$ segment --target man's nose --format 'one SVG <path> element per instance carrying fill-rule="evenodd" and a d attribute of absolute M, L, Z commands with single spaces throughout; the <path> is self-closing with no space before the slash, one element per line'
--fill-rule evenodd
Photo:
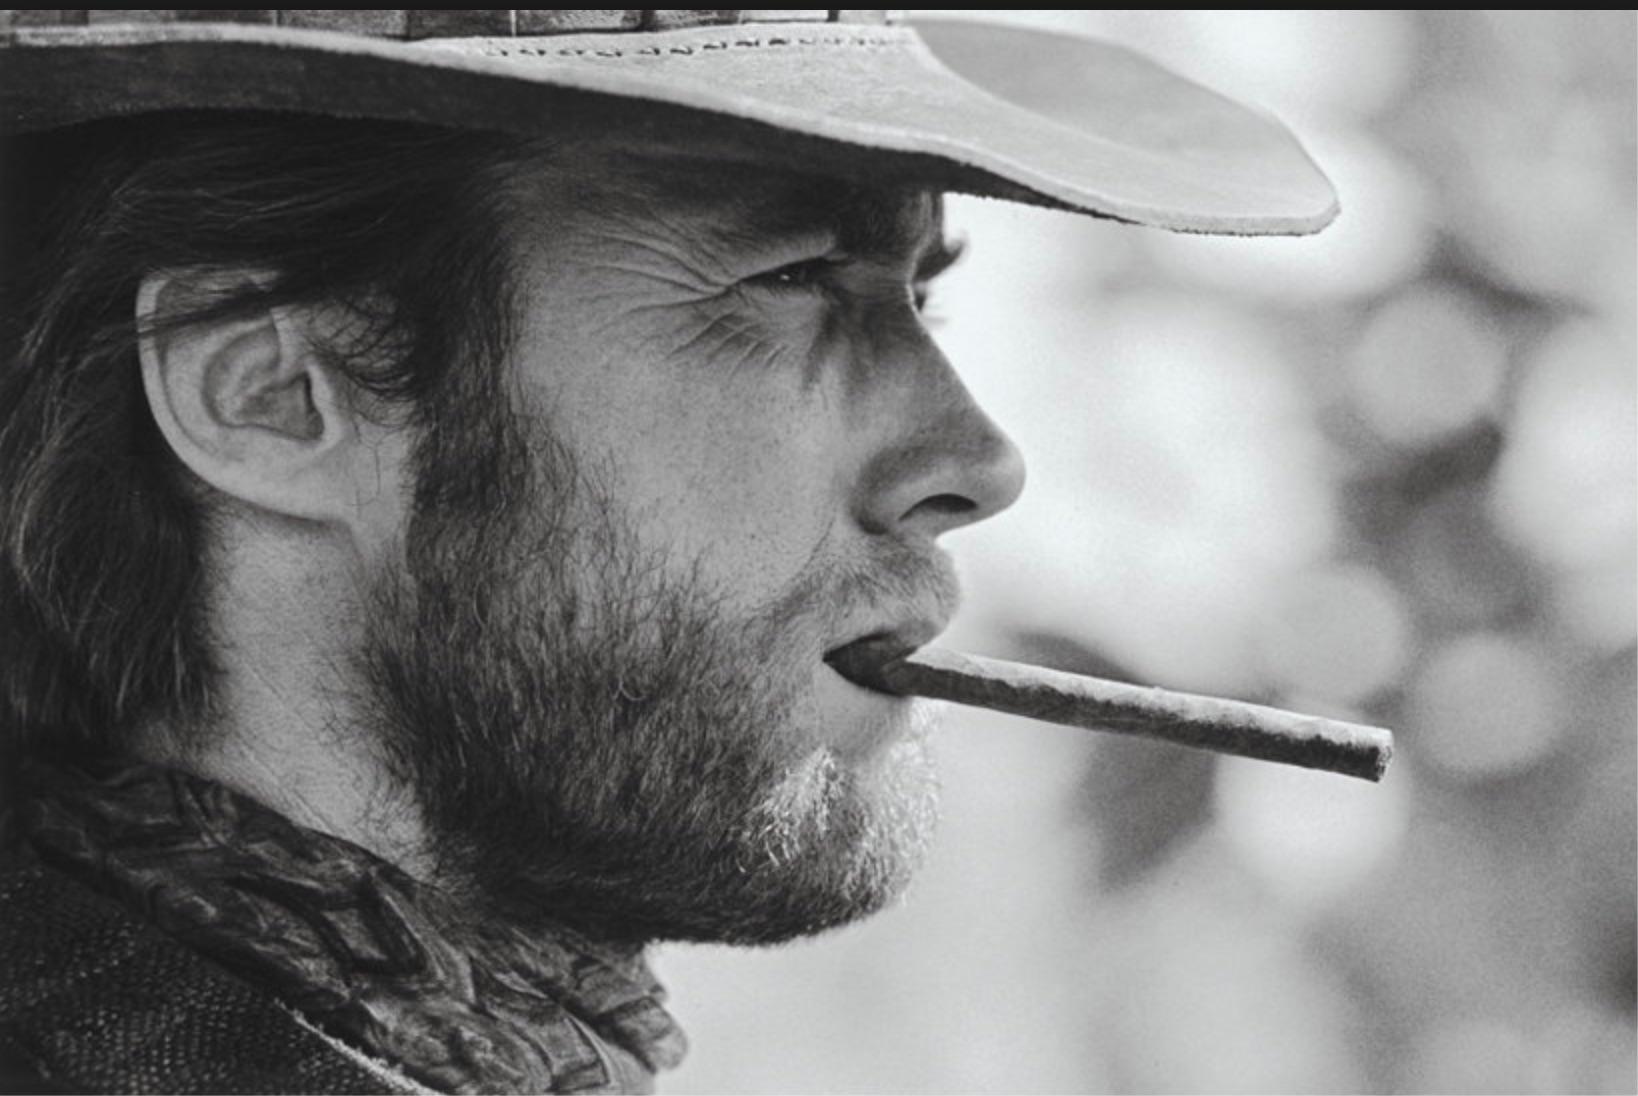
<path fill-rule="evenodd" d="M 900 407 L 909 413 L 897 423 L 866 468 L 858 498 L 857 519 L 866 532 L 932 539 L 954 528 L 984 520 L 1011 505 L 1021 493 L 1025 478 L 1024 459 L 1012 441 L 981 409 L 938 350 L 933 350 L 932 375 L 921 372 L 923 382 L 904 395 Z"/>

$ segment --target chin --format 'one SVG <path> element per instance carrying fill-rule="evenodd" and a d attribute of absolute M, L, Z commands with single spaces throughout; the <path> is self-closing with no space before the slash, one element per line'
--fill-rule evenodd
<path fill-rule="evenodd" d="M 861 756 L 844 757 L 828 747 L 816 750 L 791 769 L 753 808 L 736 839 L 744 903 L 729 932 L 719 921 L 713 938 L 728 943 L 773 944 L 843 926 L 880 911 L 901 897 L 927 856 L 938 821 L 939 786 L 923 718 L 911 731 Z"/>
<path fill-rule="evenodd" d="M 930 715 L 919 711 L 907 729 L 863 752 L 838 750 L 810 722 L 773 721 L 750 741 L 787 744 L 781 759 L 759 750 L 757 765 L 741 765 L 748 753 L 627 753 L 602 765 L 575 765 L 575 782 L 556 766 L 505 765 L 490 769 L 482 792 L 469 781 L 462 815 L 440 851 L 440 874 L 458 881 L 459 890 L 525 930 L 533 921 L 566 923 L 592 936 L 632 945 L 664 940 L 767 946 L 836 928 L 875 914 L 901 897 L 927 855 L 938 820 L 939 784 L 928 737 Z"/>

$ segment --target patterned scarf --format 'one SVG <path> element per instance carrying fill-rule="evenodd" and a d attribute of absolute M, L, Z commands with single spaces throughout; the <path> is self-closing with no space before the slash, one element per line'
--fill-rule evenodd
<path fill-rule="evenodd" d="M 469 919 L 442 893 L 349 842 L 296 825 L 261 804 L 206 780 L 154 766 L 131 766 L 97 775 L 30 765 L 25 780 L 31 796 L 15 817 L 22 837 L 43 860 L 130 904 L 172 936 L 277 997 L 331 1035 L 391 1065 L 430 1088 L 456 1093 L 652 1091 L 653 1073 L 679 1063 L 687 1046 L 640 951 L 603 944 L 565 927 L 526 935 L 505 925 Z"/>

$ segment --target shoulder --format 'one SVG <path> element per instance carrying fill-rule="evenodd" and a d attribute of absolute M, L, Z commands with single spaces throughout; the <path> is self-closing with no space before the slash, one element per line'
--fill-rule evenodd
<path fill-rule="evenodd" d="M 312 1027 L 274 999 L 176 942 L 121 905 L 30 857 L 0 857 L 0 1091 L 316 1092 L 415 1092 L 424 1090 Z"/>

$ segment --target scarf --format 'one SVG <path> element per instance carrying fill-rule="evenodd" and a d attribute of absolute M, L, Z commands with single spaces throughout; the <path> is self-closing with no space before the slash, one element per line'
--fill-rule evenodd
<path fill-rule="evenodd" d="M 455 1093 L 652 1091 L 653 1072 L 678 1065 L 686 1048 L 685 1036 L 662 1006 L 664 995 L 638 949 L 612 946 L 560 925 L 524 933 L 506 924 L 474 919 L 443 893 L 347 841 L 296 825 L 258 802 L 202 778 L 156 766 L 136 765 L 96 773 L 31 765 L 25 779 L 30 795 L 15 815 L 17 834 L 42 860 L 123 901 L 178 940 L 275 996 L 325 1032 L 434 1089 Z"/>

